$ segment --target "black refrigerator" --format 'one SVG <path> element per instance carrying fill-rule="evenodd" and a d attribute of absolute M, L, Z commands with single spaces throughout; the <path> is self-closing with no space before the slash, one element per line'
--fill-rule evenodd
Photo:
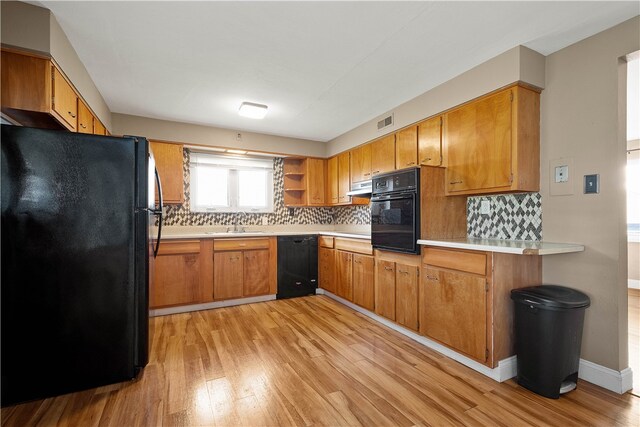
<path fill-rule="evenodd" d="M 156 187 L 161 197 L 161 187 L 148 141 L 138 137 L 111 137 L 2 125 L 1 143 L 1 380 L 0 399 L 3 406 L 133 379 L 148 362 L 148 295 L 149 265 L 158 249 L 160 227 L 154 232 L 155 216 L 161 216 L 163 202 L 155 203 Z"/>

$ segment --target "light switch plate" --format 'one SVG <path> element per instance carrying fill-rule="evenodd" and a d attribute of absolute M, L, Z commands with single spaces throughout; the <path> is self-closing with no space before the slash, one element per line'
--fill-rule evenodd
<path fill-rule="evenodd" d="M 584 175 L 584 194 L 599 194 L 599 174 Z"/>
<path fill-rule="evenodd" d="M 574 159 L 569 157 L 559 158 L 549 161 L 549 193 L 551 196 L 574 195 L 574 183 L 576 175 L 574 165 Z M 561 179 L 565 179 L 564 183 Z M 557 175 L 562 175 L 561 177 Z"/>

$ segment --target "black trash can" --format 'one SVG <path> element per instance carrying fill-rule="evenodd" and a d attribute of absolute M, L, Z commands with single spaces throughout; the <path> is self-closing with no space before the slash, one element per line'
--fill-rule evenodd
<path fill-rule="evenodd" d="M 573 390 L 577 385 L 580 352 L 585 310 L 590 304 L 590 298 L 583 293 L 570 288 L 553 285 L 544 285 L 511 290 L 511 298 L 515 304 L 515 341 L 517 360 L 517 382 L 526 388 L 545 397 L 557 399 L 563 393 Z"/>

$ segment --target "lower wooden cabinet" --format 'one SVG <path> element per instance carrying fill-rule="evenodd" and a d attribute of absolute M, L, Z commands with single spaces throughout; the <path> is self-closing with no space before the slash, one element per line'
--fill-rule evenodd
<path fill-rule="evenodd" d="M 335 257 L 335 249 L 320 246 L 318 251 L 319 261 L 318 265 L 319 281 L 319 287 L 332 293 L 336 293 Z"/>
<path fill-rule="evenodd" d="M 395 321 L 396 317 L 396 270 L 394 261 L 377 260 L 375 271 L 375 313 Z"/>
<path fill-rule="evenodd" d="M 485 277 L 467 273 L 447 271 L 428 267 L 423 267 L 421 298 L 421 311 L 420 332 L 445 344 L 475 359 L 484 361 L 487 356 L 487 283 Z"/>
<path fill-rule="evenodd" d="M 151 274 L 150 293 L 149 299 L 151 308 L 157 308 L 181 305 L 195 304 L 211 300 L 212 281 L 212 247 L 211 240 L 187 240 L 183 241 L 162 241 L 159 250 L 158 256 L 154 261 Z"/>
<path fill-rule="evenodd" d="M 492 368 L 496 367 L 498 362 L 514 354 L 513 325 L 513 303 L 510 298 L 511 289 L 541 284 L 541 256 L 521 255 L 430 247 L 424 247 L 422 251 L 422 270 L 419 293 L 419 329 L 420 333 Z"/>
<path fill-rule="evenodd" d="M 158 257 L 150 261 L 150 308 L 155 309 L 174 306 L 197 304 L 215 301 L 265 295 L 275 294 L 277 286 L 277 239 L 273 237 L 259 238 L 215 239 L 187 240 L 162 240 Z"/>
<path fill-rule="evenodd" d="M 341 250 L 337 250 L 335 259 L 336 261 L 336 294 L 339 296 L 351 301 L 353 297 L 352 274 L 353 269 L 352 265 L 353 255 L 351 252 L 346 252 Z"/>
<path fill-rule="evenodd" d="M 244 252 L 243 267 L 243 296 L 255 296 L 269 294 L 269 250 L 262 250 L 253 250 Z"/>
<path fill-rule="evenodd" d="M 353 294 L 353 302 L 369 310 L 373 311 L 375 306 L 374 289 L 374 257 L 365 255 L 353 254 L 352 263 L 353 274 L 352 278 Z"/>
<path fill-rule="evenodd" d="M 418 287 L 419 267 L 410 265 L 396 263 L 396 275 L 395 279 L 396 297 L 396 305 L 395 310 L 396 318 L 396 322 L 406 327 L 416 331 L 418 330 Z"/>
<path fill-rule="evenodd" d="M 242 251 L 231 251 L 227 252 L 214 252 L 214 275 L 213 298 L 216 300 L 222 300 L 242 297 L 243 293 L 244 270 L 243 267 L 243 255 Z"/>
<path fill-rule="evenodd" d="M 247 238 L 219 239 L 215 240 L 214 249 L 213 300 L 223 300 L 271 294 L 276 292 L 277 245 L 275 236 L 270 238 Z"/>

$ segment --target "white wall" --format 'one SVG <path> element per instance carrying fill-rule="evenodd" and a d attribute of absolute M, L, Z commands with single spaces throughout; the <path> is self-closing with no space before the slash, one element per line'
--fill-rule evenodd
<path fill-rule="evenodd" d="M 637 17 L 550 55 L 546 59 L 546 87 L 541 96 L 541 188 L 543 212 L 543 236 L 545 241 L 576 242 L 586 245 L 586 251 L 582 253 L 545 257 L 543 264 L 543 279 L 545 283 L 561 284 L 581 290 L 590 296 L 593 304 L 586 312 L 582 351 L 582 358 L 616 370 L 628 367 L 627 340 L 627 259 L 624 166 L 626 162 L 626 65 L 619 62 L 619 58 L 640 49 L 640 18 Z M 574 195 L 550 196 L 549 161 L 562 157 L 574 158 L 574 168 L 569 173 L 574 179 Z M 585 195 L 582 191 L 582 176 L 591 173 L 600 175 L 601 194 Z"/>
<path fill-rule="evenodd" d="M 137 116 L 113 113 L 113 135 L 140 135 L 152 139 L 242 149 L 303 156 L 324 157 L 325 153 L 325 143 L 323 142 L 284 137 L 199 125 L 155 119 Z M 239 132 L 242 136 L 241 141 L 236 140 Z"/>
<path fill-rule="evenodd" d="M 377 118 L 373 119 L 342 135 L 330 141 L 327 146 L 326 157 L 330 156 L 384 135 L 438 113 L 515 82 L 522 81 L 540 88 L 544 88 L 544 56 L 523 46 L 518 46 L 499 55 L 399 106 Z M 377 121 L 392 112 L 394 116 L 394 125 L 381 132 L 377 130 Z"/>

